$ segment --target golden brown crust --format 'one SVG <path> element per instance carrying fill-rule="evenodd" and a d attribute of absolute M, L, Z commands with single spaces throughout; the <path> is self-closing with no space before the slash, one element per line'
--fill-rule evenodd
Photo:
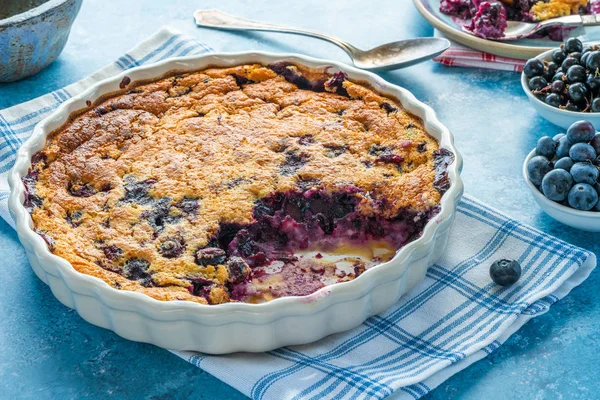
<path fill-rule="evenodd" d="M 195 261 L 195 251 L 205 246 L 223 222 L 250 224 L 255 201 L 271 193 L 293 190 L 301 180 L 318 186 L 328 193 L 347 185 L 360 188 L 362 199 L 357 209 L 365 215 L 381 215 L 389 219 L 405 208 L 426 210 L 440 203 L 440 195 L 433 185 L 435 175 L 433 155 L 438 143 L 426 133 L 420 120 L 402 109 L 401 105 L 379 95 L 365 86 L 345 80 L 342 87 L 350 96 L 300 89 L 269 68 L 259 65 L 244 65 L 231 68 L 216 68 L 164 78 L 107 99 L 84 113 L 50 136 L 43 152 L 44 160 L 33 167 L 38 175 L 34 193 L 41 198 L 41 206 L 33 208 L 32 215 L 35 227 L 53 239 L 53 253 L 67 260 L 80 272 L 98 277 L 117 288 L 141 292 L 160 300 L 188 300 L 206 303 L 206 298 L 191 295 L 189 290 L 195 277 L 225 284 L 229 278 L 225 266 L 202 266 Z M 133 277 L 140 273 L 137 265 L 127 265 L 128 260 L 145 260 L 152 275 L 152 285 L 144 285 L 144 279 L 131 280 L 121 275 L 128 267 Z M 227 290 L 221 287 L 208 295 L 211 303 L 228 302 Z M 164 257 L 161 246 L 168 239 L 170 248 L 181 246 L 181 254 L 175 257 Z M 377 198 L 392 199 L 383 206 L 373 203 Z"/>

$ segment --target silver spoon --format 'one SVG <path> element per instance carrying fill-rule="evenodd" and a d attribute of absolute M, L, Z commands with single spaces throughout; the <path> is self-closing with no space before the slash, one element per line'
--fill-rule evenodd
<path fill-rule="evenodd" d="M 315 32 L 263 23 L 240 18 L 215 10 L 201 10 L 194 13 L 197 26 L 230 30 L 246 30 L 267 31 L 305 35 L 326 40 L 342 48 L 351 58 L 356 67 L 368 70 L 389 70 L 409 66 L 432 58 L 440 54 L 450 46 L 450 42 L 446 39 L 429 37 L 404 40 L 390 43 L 365 51 L 359 49 L 340 39 Z"/>
<path fill-rule="evenodd" d="M 565 27 L 594 26 L 600 25 L 600 16 L 596 15 L 571 15 L 569 16 L 555 18 L 533 23 L 527 22 L 507 21 L 507 27 L 504 32 L 504 36 L 500 38 L 489 38 L 498 41 L 511 41 L 526 38 L 545 28 L 558 26 Z M 462 30 L 471 35 L 475 36 L 473 33 L 463 26 Z"/>

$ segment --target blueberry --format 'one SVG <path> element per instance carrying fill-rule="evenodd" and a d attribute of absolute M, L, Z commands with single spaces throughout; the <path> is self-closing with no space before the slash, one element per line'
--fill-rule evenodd
<path fill-rule="evenodd" d="M 558 108 L 561 104 L 561 96 L 555 93 L 551 93 L 545 97 L 544 102 L 550 106 Z"/>
<path fill-rule="evenodd" d="M 117 246 L 115 245 L 110 245 L 108 246 L 102 247 L 102 249 L 104 253 L 106 258 L 111 261 L 115 261 L 123 255 L 123 250 Z"/>
<path fill-rule="evenodd" d="M 141 259 L 134 258 L 134 259 L 128 259 L 123 268 L 123 275 L 128 279 L 132 280 L 141 281 L 140 284 L 147 286 L 151 284 L 150 275 L 148 271 L 150 264 L 148 261 Z"/>
<path fill-rule="evenodd" d="M 497 284 L 503 286 L 510 286 L 518 281 L 522 273 L 520 264 L 516 260 L 504 259 L 495 261 L 490 268 L 490 276 L 493 281 Z"/>
<path fill-rule="evenodd" d="M 288 176 L 294 174 L 307 163 L 310 156 L 305 153 L 299 153 L 295 150 L 292 151 L 286 154 L 286 158 L 284 162 L 280 167 L 280 171 L 281 175 Z"/>
<path fill-rule="evenodd" d="M 533 184 L 539 186 L 542 182 L 542 180 L 547 173 L 552 170 L 552 165 L 550 161 L 546 157 L 542 156 L 534 156 L 528 161 L 527 166 L 527 173 L 528 177 Z"/>
<path fill-rule="evenodd" d="M 597 167 L 587 162 L 576 162 L 572 167 L 570 171 L 573 178 L 576 183 L 586 183 L 592 185 L 596 183 L 599 176 L 599 172 Z"/>
<path fill-rule="evenodd" d="M 582 52 L 582 55 L 580 59 L 580 63 L 582 66 L 586 66 L 587 65 L 587 61 L 591 53 L 590 54 L 589 49 L 586 53 L 585 49 L 583 54 Z"/>
<path fill-rule="evenodd" d="M 560 94 L 564 91 L 565 87 L 565 83 L 561 80 L 556 80 L 551 83 L 551 92 L 556 94 Z"/>
<path fill-rule="evenodd" d="M 243 259 L 239 257 L 234 256 L 229 259 L 227 263 L 227 268 L 229 277 L 229 281 L 233 283 L 241 283 L 245 281 L 250 274 L 251 270 L 247 263 Z"/>
<path fill-rule="evenodd" d="M 599 92 L 600 88 L 600 78 L 597 77 L 593 75 L 587 75 L 586 82 L 586 84 L 588 88 L 592 93 L 596 94 Z"/>
<path fill-rule="evenodd" d="M 593 74 L 596 70 L 596 69 L 600 68 L 600 52 L 596 51 L 594 51 L 588 54 L 586 65 L 587 67 Z"/>
<path fill-rule="evenodd" d="M 589 142 L 594 138 L 595 134 L 595 129 L 593 125 L 588 121 L 580 120 L 570 125 L 567 131 L 567 136 L 570 142 L 574 144 L 581 142 Z"/>
<path fill-rule="evenodd" d="M 570 158 L 577 162 L 587 161 L 591 161 L 595 159 L 597 155 L 593 147 L 586 143 L 577 143 L 570 147 L 569 154 Z"/>
<path fill-rule="evenodd" d="M 557 146 L 558 146 L 558 142 L 560 138 L 565 136 L 565 134 L 563 133 L 558 133 L 560 134 L 556 134 L 553 138 L 553 140 L 557 142 Z"/>
<path fill-rule="evenodd" d="M 569 38 L 565 43 L 565 51 L 568 53 L 578 52 L 582 52 L 583 50 L 583 45 L 581 41 L 579 39 L 575 38 Z"/>
<path fill-rule="evenodd" d="M 573 52 L 569 54 L 569 57 L 572 57 L 578 60 L 579 61 L 581 60 L 582 54 L 581 52 Z"/>
<path fill-rule="evenodd" d="M 573 179 L 569 172 L 562 169 L 554 169 L 546 174 L 543 179 L 541 185 L 543 194 L 549 199 L 555 201 L 562 201 L 566 199 L 573 184 Z"/>
<path fill-rule="evenodd" d="M 564 82 L 564 81 L 566 78 L 565 74 L 561 71 L 559 72 L 558 72 L 553 76 L 552 81 L 555 82 L 559 81 Z"/>
<path fill-rule="evenodd" d="M 225 251 L 219 248 L 209 247 L 208 248 L 198 249 L 195 254 L 195 262 L 199 265 L 203 266 L 212 265 L 220 265 L 224 264 L 226 259 L 226 255 Z"/>
<path fill-rule="evenodd" d="M 594 188 L 590 185 L 585 183 L 578 183 L 572 187 L 568 194 L 568 199 L 569 205 L 573 208 L 580 210 L 587 211 L 592 209 L 598 202 L 598 194 Z"/>
<path fill-rule="evenodd" d="M 125 191 L 125 195 L 121 199 L 122 202 L 131 203 L 135 203 L 143 205 L 151 203 L 155 199 L 149 193 L 152 186 L 157 182 L 156 179 L 147 179 L 143 181 L 136 181 L 128 177 L 124 186 Z"/>
<path fill-rule="evenodd" d="M 596 133 L 592 139 L 591 140 L 589 144 L 593 147 L 597 154 L 600 154 L 600 133 Z"/>
<path fill-rule="evenodd" d="M 566 58 L 561 65 L 561 68 L 563 72 L 569 71 L 568 70 L 569 68 L 574 65 L 578 65 L 579 63 L 579 61 L 575 58 L 570 56 Z"/>
<path fill-rule="evenodd" d="M 523 71 L 525 75 L 526 76 L 530 78 L 535 76 L 539 76 L 543 74 L 544 70 L 544 67 L 543 62 L 535 58 L 532 59 L 528 60 L 525 65 Z"/>
<path fill-rule="evenodd" d="M 181 256 L 185 248 L 185 245 L 183 239 L 176 237 L 178 238 L 168 238 L 163 241 L 159 246 L 158 250 L 163 257 L 168 258 L 175 258 Z"/>
<path fill-rule="evenodd" d="M 536 155 L 544 156 L 548 159 L 552 159 L 555 154 L 557 144 L 552 138 L 548 136 L 544 136 L 539 139 L 536 146 Z"/>
<path fill-rule="evenodd" d="M 578 107 L 574 104 L 570 102 L 568 102 L 565 107 L 564 109 L 569 111 L 573 111 L 576 112 L 580 111 Z"/>
<path fill-rule="evenodd" d="M 586 84 L 580 83 L 582 82 L 576 82 L 578 83 L 571 84 L 568 89 L 568 94 L 572 101 L 576 103 L 580 103 L 584 102 L 588 93 L 588 91 L 585 85 Z"/>
<path fill-rule="evenodd" d="M 567 135 L 560 137 L 558 140 L 558 145 L 556 149 L 556 157 L 560 159 L 561 158 L 569 156 L 569 151 L 572 144 L 569 139 Z"/>
<path fill-rule="evenodd" d="M 600 98 L 596 98 L 592 101 L 591 106 L 591 112 L 597 113 L 595 112 L 600 112 Z M 600 83 L 600 80 L 599 81 Z M 599 87 L 600 89 L 600 86 Z"/>
<path fill-rule="evenodd" d="M 573 65 L 568 69 L 566 74 L 568 82 L 571 83 L 580 82 L 584 82 L 586 79 L 586 73 L 585 68 L 580 65 Z"/>
<path fill-rule="evenodd" d="M 532 77 L 529 81 L 529 86 L 532 91 L 537 91 L 541 90 L 547 86 L 549 86 L 547 82 L 544 78 L 540 76 Z"/>
<path fill-rule="evenodd" d="M 570 171 L 572 167 L 574 164 L 573 160 L 569 157 L 563 157 L 555 162 L 554 164 L 554 168 L 557 169 L 562 169 L 568 171 Z"/>
<path fill-rule="evenodd" d="M 567 52 L 562 48 L 556 48 L 552 53 L 552 59 L 557 65 L 561 65 L 564 60 L 565 60 L 567 56 Z"/>
<path fill-rule="evenodd" d="M 553 62 L 550 62 L 546 64 L 545 70 L 545 74 L 550 75 L 548 76 L 552 77 L 556 74 L 558 70 L 558 66 L 557 64 Z"/>

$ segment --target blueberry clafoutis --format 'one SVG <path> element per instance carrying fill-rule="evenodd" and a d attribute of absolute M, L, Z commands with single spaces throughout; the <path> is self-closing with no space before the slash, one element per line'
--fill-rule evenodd
<path fill-rule="evenodd" d="M 450 185 L 446 170 L 455 157 L 425 132 L 422 121 L 402 108 L 401 104 L 351 80 L 342 71 L 334 74 L 288 63 L 243 65 L 172 75 L 147 83 L 125 82 L 121 91 L 101 100 L 71 118 L 67 124 L 48 135 L 46 146 L 32 158 L 32 167 L 23 180 L 26 190 L 24 205 L 31 214 L 36 232 L 46 241 L 51 252 L 69 261 L 77 271 L 102 279 L 116 289 L 140 292 L 158 300 L 185 300 L 208 304 L 235 302 L 259 303 L 286 296 L 308 295 L 330 284 L 352 280 L 374 265 L 390 260 L 399 248 L 420 236 L 427 222 L 440 212 L 440 198 Z"/>

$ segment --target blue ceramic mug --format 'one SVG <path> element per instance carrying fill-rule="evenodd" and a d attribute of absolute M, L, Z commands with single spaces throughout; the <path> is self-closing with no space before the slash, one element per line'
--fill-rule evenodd
<path fill-rule="evenodd" d="M 0 82 L 7 82 L 14 81 L 28 77 L 40 71 L 56 59 L 65 46 L 72 24 L 80 9 L 82 0 L 2 0 L 0 7 Z"/>

